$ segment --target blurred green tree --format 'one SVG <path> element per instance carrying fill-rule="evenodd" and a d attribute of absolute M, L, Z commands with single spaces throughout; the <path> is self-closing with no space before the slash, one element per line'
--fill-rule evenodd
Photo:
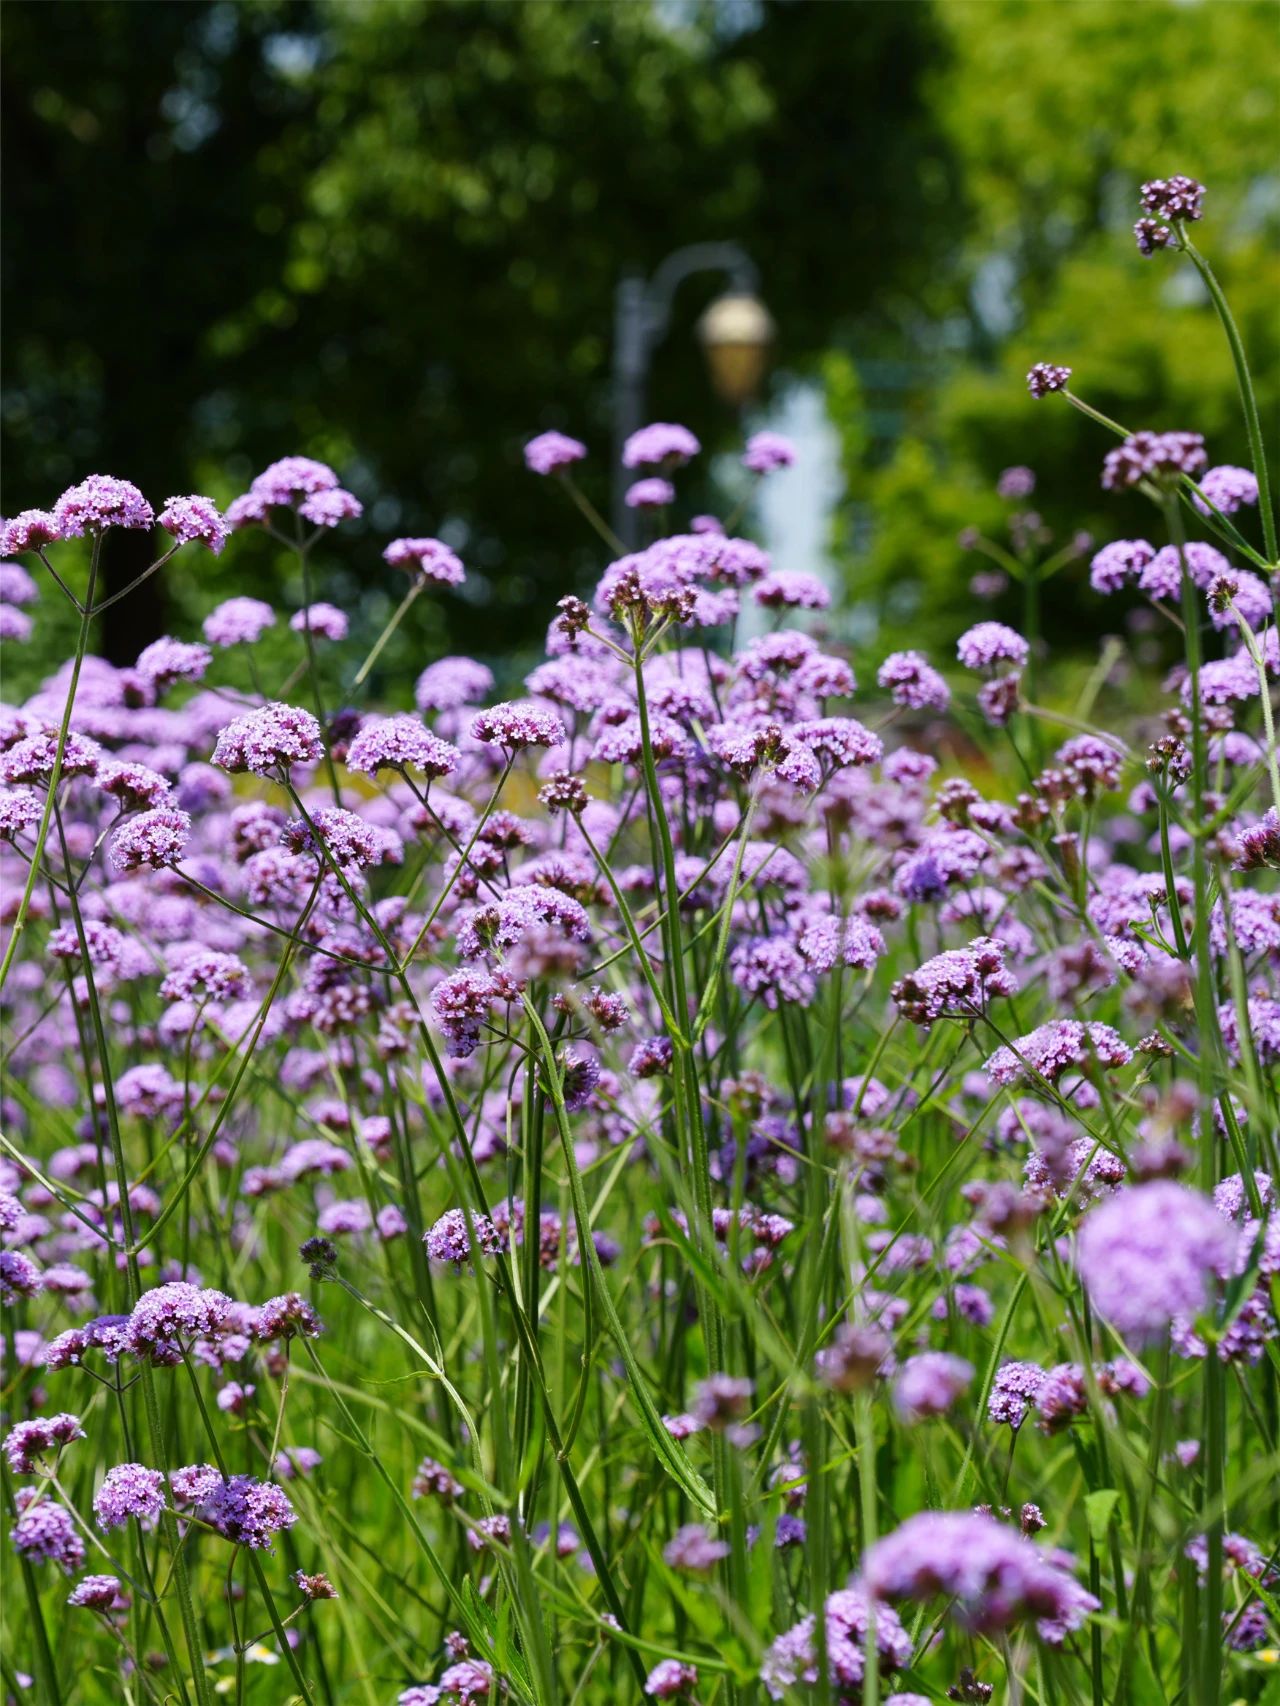
<path fill-rule="evenodd" d="M 521 442 L 548 425 L 580 432 L 593 446 L 585 482 L 605 499 L 612 289 L 625 267 L 647 271 L 681 242 L 733 236 L 755 255 L 780 326 L 779 362 L 790 367 L 816 357 L 845 321 L 885 315 L 886 300 L 925 292 L 951 238 L 956 199 L 951 168 L 919 90 L 943 52 L 932 11 L 922 7 L 760 5 L 750 8 L 453 0 L 225 4 L 67 0 L 52 31 L 46 6 L 16 0 L 6 9 L 5 104 L 10 163 L 5 291 L 9 311 L 6 503 L 35 504 L 95 466 L 133 477 L 154 496 L 200 484 L 226 499 L 271 457 L 298 449 L 333 460 L 367 506 L 364 526 L 345 531 L 329 588 L 372 632 L 396 591 L 376 554 L 391 532 L 439 532 L 461 549 L 472 571 L 468 597 L 449 617 L 449 641 L 495 655 L 535 644 L 556 594 L 598 558 L 573 517 L 521 467 Z M 692 345 L 691 324 L 718 282 L 691 280 L 653 374 L 652 413 L 686 420 L 713 446 L 738 426 L 712 398 Z M 248 551 L 268 586 L 278 567 L 265 540 L 245 542 L 169 589 L 191 616 L 242 578 Z M 125 658 L 165 614 L 129 606 L 108 645 Z M 430 617 L 421 606 L 384 661 L 401 684 Z"/>
<path fill-rule="evenodd" d="M 865 404 L 841 372 L 867 364 L 863 345 L 835 361 L 827 398 L 842 438 L 850 498 L 837 523 L 837 539 L 851 589 L 885 628 L 884 639 L 947 641 L 974 615 L 969 576 L 984 563 L 963 551 L 957 537 L 965 527 L 998 528 L 1005 510 L 992 489 L 1003 466 L 1030 463 L 1040 478 L 1033 506 L 1064 540 L 1081 528 L 1105 540 L 1151 525 L 1142 505 L 1103 496 L 1097 479 L 1110 436 L 1057 399 L 1031 400 L 1024 373 L 1039 358 L 1072 365 L 1074 390 L 1126 425 L 1202 430 L 1214 461 L 1248 462 L 1234 371 L 1215 315 L 1190 265 L 1163 254 L 1143 261 L 1130 235 L 1142 179 L 1184 170 L 1209 184 L 1199 239 L 1227 288 L 1252 358 L 1272 454 L 1280 447 L 1280 268 L 1274 245 L 1280 198 L 1275 152 L 1280 88 L 1274 49 L 1275 9 L 1271 4 L 1196 5 L 1096 0 L 1069 6 L 1027 5 L 1018 0 L 938 0 L 936 11 L 950 48 L 941 71 L 929 78 L 929 99 L 960 168 L 966 201 L 965 235 L 956 271 L 969 296 L 964 323 L 902 326 L 917 355 L 900 406 L 907 427 L 889 443 L 844 430 L 861 422 Z M 1091 594 L 1083 566 L 1065 571 L 1047 588 L 1050 627 L 1086 642 L 1116 622 L 1116 606 Z M 992 613 L 1017 619 L 1018 594 Z M 867 514 L 872 524 L 856 535 L 850 517 Z"/>

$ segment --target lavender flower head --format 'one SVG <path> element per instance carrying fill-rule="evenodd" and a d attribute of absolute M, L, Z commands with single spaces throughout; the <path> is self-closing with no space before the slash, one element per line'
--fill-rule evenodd
<path fill-rule="evenodd" d="M 433 734 L 415 716 L 403 715 L 373 721 L 365 725 L 347 749 L 347 767 L 355 773 L 374 776 L 386 769 L 402 771 L 414 770 L 434 779 L 454 774 L 460 762 L 458 749 Z"/>
<path fill-rule="evenodd" d="M 926 1352 L 906 1359 L 893 1384 L 893 1404 L 899 1415 L 907 1422 L 914 1422 L 946 1413 L 970 1386 L 974 1372 L 973 1366 L 962 1357 L 940 1352 Z"/>
<path fill-rule="evenodd" d="M 221 553 L 229 537 L 229 529 L 211 499 L 194 494 L 185 496 L 170 496 L 158 518 L 160 525 L 166 528 L 178 544 L 194 542 L 203 543 L 215 556 Z"/>
<path fill-rule="evenodd" d="M 66 1601 L 68 1606 L 103 1611 L 113 1610 L 118 1604 L 122 1597 L 120 1580 L 112 1574 L 86 1575 L 78 1582 Z"/>
<path fill-rule="evenodd" d="M 741 460 L 743 466 L 753 473 L 760 475 L 793 466 L 796 458 L 795 447 L 791 440 L 778 433 L 765 430 L 753 434 L 748 440 Z"/>
<path fill-rule="evenodd" d="M 1210 505 L 1225 516 L 1235 514 L 1243 507 L 1252 507 L 1258 504 L 1258 485 L 1256 477 L 1251 470 L 1229 465 L 1220 465 L 1208 470 L 1198 481 L 1200 492 L 1193 495 L 1193 503 L 1201 513 L 1207 515 L 1211 513 Z"/>
<path fill-rule="evenodd" d="M 110 845 L 111 862 L 120 873 L 128 874 L 147 869 L 160 869 L 173 866 L 184 854 L 191 830 L 191 816 L 178 808 L 166 806 L 130 818 L 113 835 Z"/>
<path fill-rule="evenodd" d="M 988 670 L 1003 662 L 1011 663 L 1017 670 L 1025 666 L 1031 652 L 1027 640 L 1006 625 L 992 621 L 984 621 L 967 630 L 957 642 L 957 657 L 965 668 L 975 671 Z"/>
<path fill-rule="evenodd" d="M 66 1444 L 86 1436 L 78 1418 L 70 1413 L 60 1413 L 46 1417 L 39 1417 L 16 1424 L 4 1440 L 3 1448 L 12 1473 L 25 1475 L 39 1473 L 43 1462 L 58 1455 Z"/>
<path fill-rule="evenodd" d="M 1018 1039 L 1014 1044 L 1000 1048 L 986 1061 L 986 1071 L 995 1083 L 1008 1086 L 1028 1077 L 1033 1083 L 1038 1077 L 1055 1084 L 1069 1069 L 1085 1069 L 1095 1060 L 1105 1068 L 1127 1064 L 1133 1053 L 1109 1025 L 1071 1020 L 1051 1021 Z"/>
<path fill-rule="evenodd" d="M 664 1659 L 648 1673 L 644 1686 L 645 1695 L 659 1699 L 672 1699 L 688 1693 L 697 1685 L 698 1673 L 696 1666 L 676 1660 Z"/>
<path fill-rule="evenodd" d="M 1131 488 L 1146 480 L 1169 486 L 1183 476 L 1196 477 L 1205 466 L 1207 459 L 1202 436 L 1191 432 L 1159 432 L 1141 431 L 1131 435 L 1105 456 L 1101 483 L 1106 490 L 1119 491 Z"/>
<path fill-rule="evenodd" d="M 463 584 L 466 578 L 464 566 L 456 554 L 440 540 L 426 537 L 404 537 L 391 541 L 383 552 L 383 558 L 390 566 L 400 568 L 424 582 L 431 581 L 441 585 L 455 587 Z"/>
<path fill-rule="evenodd" d="M 1216 1278 L 1231 1272 L 1238 1246 L 1239 1230 L 1217 1212 L 1208 1197 L 1167 1179 L 1124 1188 L 1092 1210 L 1081 1225 L 1078 1253 L 1079 1272 L 1095 1308 L 1125 1337 L 1139 1343 L 1157 1340 L 1176 1316 L 1197 1316 L 1209 1301 Z"/>
<path fill-rule="evenodd" d="M 332 642 L 340 642 L 346 638 L 349 630 L 349 622 L 347 614 L 328 602 L 318 602 L 299 609 L 290 619 L 289 626 L 292 632 L 317 635 Z"/>
<path fill-rule="evenodd" d="M 275 613 L 270 605 L 257 598 L 238 596 L 222 601 L 203 621 L 203 634 L 209 644 L 224 648 L 239 644 L 253 644 L 276 622 Z"/>
<path fill-rule="evenodd" d="M 68 1576 L 82 1567 L 85 1560 L 85 1544 L 78 1531 L 70 1511 L 56 1500 L 40 1494 L 33 1488 L 20 1488 L 14 1497 L 18 1516 L 10 1531 L 10 1541 L 18 1556 L 30 1563 L 54 1563 Z"/>
<path fill-rule="evenodd" d="M 675 488 L 670 481 L 660 477 L 648 477 L 632 483 L 623 495 L 626 506 L 635 509 L 660 509 L 673 504 L 676 495 Z"/>
<path fill-rule="evenodd" d="M 524 457 L 527 468 L 534 473 L 544 476 L 560 472 L 586 457 L 588 449 L 581 442 L 557 431 L 547 431 L 530 440 L 524 447 Z"/>
<path fill-rule="evenodd" d="M 212 1338 L 222 1332 L 231 1316 L 232 1302 L 224 1293 L 210 1288 L 201 1288 L 184 1281 L 175 1281 L 157 1286 L 142 1294 L 128 1318 L 127 1337 L 128 1348 L 135 1356 L 159 1362 L 175 1362 L 181 1359 L 183 1345 L 197 1338 Z"/>
<path fill-rule="evenodd" d="M 308 765 L 319 762 L 324 751 L 319 722 L 309 711 L 270 701 L 261 708 L 236 718 L 220 732 L 212 757 L 213 763 L 232 773 L 249 772 L 263 777 L 299 764 Z"/>
<path fill-rule="evenodd" d="M 878 1598 L 929 1600 L 942 1595 L 952 1601 L 951 1612 L 964 1628 L 983 1635 L 1005 1630 L 1033 1618 L 1042 1640 L 1059 1645 L 1067 1633 L 1079 1628 L 1098 1604 L 1063 1567 L 1018 1533 L 983 1513 L 924 1511 L 912 1517 L 869 1549 L 864 1559 L 864 1580 Z"/>
<path fill-rule="evenodd" d="M 470 724 L 470 736 L 479 742 L 496 745 L 510 752 L 536 746 L 551 748 L 566 744 L 568 737 L 564 725 L 555 714 L 536 705 L 516 702 L 502 702 L 479 713 Z"/>
<path fill-rule="evenodd" d="M 851 1705 L 862 1697 L 867 1641 L 872 1619 L 864 1586 L 858 1582 L 827 1597 L 824 1616 L 828 1676 L 839 1692 L 836 1698 Z M 816 1645 L 816 1620 L 811 1614 L 778 1637 L 767 1651 L 759 1674 L 767 1692 L 774 1701 L 789 1698 L 798 1684 L 816 1684 L 819 1679 Z M 874 1610 L 875 1641 L 881 1676 L 911 1664 L 913 1642 L 894 1611 L 883 1605 Z"/>
<path fill-rule="evenodd" d="M 114 526 L 130 529 L 150 528 L 155 520 L 152 508 L 133 483 L 106 475 L 91 475 L 86 480 L 65 490 L 54 506 L 53 517 L 59 538 L 78 537 Z"/>
<path fill-rule="evenodd" d="M 1064 390 L 1069 382 L 1072 372 L 1071 367 L 1041 362 L 1033 365 L 1027 375 L 1027 387 L 1032 398 L 1039 400 L 1049 393 Z"/>
<path fill-rule="evenodd" d="M 892 653 L 884 659 L 877 674 L 877 685 L 889 692 L 895 704 L 912 709 L 945 711 L 950 703 L 950 690 L 944 678 L 931 666 L 923 655 L 915 650 Z"/>
<path fill-rule="evenodd" d="M 623 467 L 634 469 L 647 466 L 680 466 L 699 453 L 701 446 L 695 435 L 682 425 L 671 423 L 653 423 L 631 434 L 624 444 L 622 456 Z"/>
<path fill-rule="evenodd" d="M 164 1478 L 161 1472 L 137 1463 L 124 1463 L 109 1469 L 92 1503 L 99 1526 L 106 1530 L 124 1526 L 130 1518 L 136 1518 L 144 1530 L 153 1529 L 164 1507 Z"/>

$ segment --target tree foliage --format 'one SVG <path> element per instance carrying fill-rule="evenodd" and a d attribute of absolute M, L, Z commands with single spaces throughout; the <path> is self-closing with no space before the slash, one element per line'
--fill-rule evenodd
<path fill-rule="evenodd" d="M 1204 432 L 1214 461 L 1248 461 L 1234 373 L 1218 323 L 1190 265 L 1166 255 L 1143 261 L 1130 236 L 1141 180 L 1183 170 L 1209 184 L 1201 244 L 1227 284 L 1252 357 L 1272 452 L 1280 442 L 1280 334 L 1274 313 L 1280 282 L 1272 238 L 1280 205 L 1273 152 L 1280 84 L 1274 68 L 1274 7 L 1254 4 L 1133 6 L 1102 0 L 1067 7 L 940 0 L 937 11 L 950 48 L 944 71 L 929 80 L 929 98 L 959 167 L 966 201 L 966 235 L 957 270 L 969 282 L 968 336 L 950 356 L 934 347 L 906 404 L 908 429 L 887 454 L 843 432 L 851 408 L 830 388 L 852 498 L 876 518 L 865 554 L 850 546 L 847 524 L 839 529 L 849 578 L 892 635 L 949 636 L 960 622 L 975 561 L 957 542 L 964 528 L 999 524 L 993 483 L 1003 466 L 1031 463 L 1040 475 L 1034 506 L 1064 539 L 1083 527 L 1103 538 L 1121 536 L 1140 519 L 1097 487 L 1108 435 L 1055 398 L 1034 403 L 1022 382 L 1031 362 L 1048 358 L 1074 367 L 1073 388 L 1112 418 L 1134 427 L 1188 428 Z M 1049 589 L 1051 618 L 1085 639 L 1115 621 L 1116 610 L 1089 593 L 1083 572 L 1066 571 Z M 1082 511 L 1077 494 L 1093 489 L 1098 503 Z"/>
<path fill-rule="evenodd" d="M 457 643 L 495 651 L 529 644 L 579 560 L 576 523 L 521 468 L 523 438 L 546 426 L 570 427 L 592 440 L 588 480 L 605 496 L 613 290 L 624 268 L 649 271 L 676 245 L 733 236 L 755 255 L 780 327 L 779 363 L 804 364 L 856 315 L 880 312 L 888 292 L 922 289 L 948 238 L 951 169 L 919 91 L 942 49 L 928 8 L 760 6 L 740 29 L 721 10 L 475 0 L 382 0 L 345 4 L 64 4 L 53 32 L 44 6 L 17 0 L 7 9 L 5 68 L 10 163 L 6 289 L 10 320 L 6 472 L 9 509 L 38 502 L 97 465 L 125 474 L 162 497 L 228 465 L 246 480 L 270 457 L 300 449 L 337 463 L 367 507 L 368 622 L 383 614 L 377 548 L 389 532 L 440 532 L 465 551 L 477 602 L 454 622 Z M 738 426 L 709 395 L 691 324 L 721 280 L 690 281 L 652 377 L 653 413 L 686 420 L 711 444 Z M 188 606 L 202 606 L 221 589 L 216 571 L 198 588 L 175 589 Z M 362 586 L 336 581 L 334 591 L 354 605 Z M 278 571 L 263 546 L 263 583 Z"/>

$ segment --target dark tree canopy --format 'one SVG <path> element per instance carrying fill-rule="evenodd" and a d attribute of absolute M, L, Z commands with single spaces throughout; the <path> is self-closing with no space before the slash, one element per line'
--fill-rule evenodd
<path fill-rule="evenodd" d="M 366 504 L 365 526 L 346 542 L 348 601 L 358 598 L 361 573 L 385 587 L 376 551 L 391 531 L 443 532 L 473 569 L 473 602 L 456 608 L 450 640 L 478 650 L 518 647 L 537 631 L 586 552 L 578 522 L 522 469 L 519 447 L 531 432 L 557 425 L 590 439 L 587 487 L 606 499 L 612 297 L 617 278 L 690 241 L 734 237 L 756 257 L 779 327 L 778 364 L 799 369 L 851 323 L 889 320 L 901 296 L 924 293 L 951 232 L 952 170 L 921 101 L 920 81 L 941 53 L 929 7 L 767 3 L 746 14 L 601 3 L 518 5 L 505 0 L 373 0 L 365 5 L 64 3 L 12 0 L 5 10 L 4 103 L 7 140 L 5 508 L 43 503 L 95 468 L 131 477 L 155 499 L 196 487 L 226 499 L 272 457 L 299 450 L 331 459 Z M 709 443 L 732 440 L 739 424 L 711 397 L 690 330 L 718 281 L 689 283 L 652 376 L 651 413 L 687 421 Z M 133 605 L 107 643 L 123 658 L 166 616 Z M 196 608 L 220 590 L 212 565 L 197 594 L 175 590 Z"/>

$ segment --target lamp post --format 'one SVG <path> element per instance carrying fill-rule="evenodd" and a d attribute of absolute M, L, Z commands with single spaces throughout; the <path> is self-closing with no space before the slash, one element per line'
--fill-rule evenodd
<path fill-rule="evenodd" d="M 668 332 L 675 291 L 685 279 L 699 272 L 714 271 L 726 274 L 729 288 L 710 304 L 698 321 L 697 332 L 706 357 L 714 390 L 726 401 L 738 407 L 756 393 L 774 334 L 773 320 L 757 295 L 759 276 L 755 264 L 740 246 L 730 241 L 689 245 L 669 254 L 649 280 L 633 274 L 622 277 L 616 290 L 613 377 L 614 414 L 613 531 L 631 549 L 637 538 L 636 514 L 624 504 L 629 475 L 620 462 L 625 440 L 644 423 L 645 390 L 653 352 Z"/>

